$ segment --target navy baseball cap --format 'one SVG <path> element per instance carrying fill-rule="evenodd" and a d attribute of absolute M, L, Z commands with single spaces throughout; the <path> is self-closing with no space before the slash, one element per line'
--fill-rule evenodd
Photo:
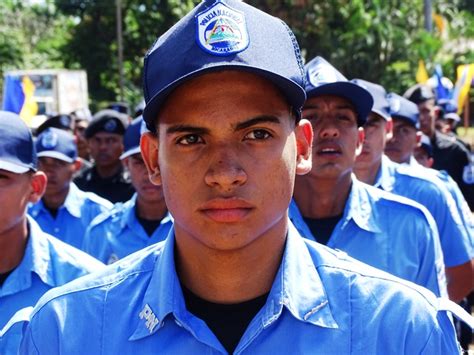
<path fill-rule="evenodd" d="M 77 148 L 73 135 L 66 131 L 53 127 L 45 130 L 36 138 L 36 149 L 38 158 L 43 157 L 49 157 L 64 161 L 68 163 L 73 163 L 78 157 Z"/>
<path fill-rule="evenodd" d="M 374 103 L 370 111 L 377 114 L 386 120 L 390 120 L 389 103 L 386 98 L 387 93 L 383 86 L 361 79 L 354 79 L 350 81 L 352 82 L 368 91 L 373 99 Z"/>
<path fill-rule="evenodd" d="M 433 90 L 429 86 L 422 84 L 416 84 L 408 89 L 403 95 L 405 98 L 418 105 L 419 104 L 426 101 L 430 100 L 435 99 L 435 96 Z"/>
<path fill-rule="evenodd" d="M 298 117 L 305 100 L 303 67 L 298 44 L 294 35 L 283 21 L 259 10 L 239 0 L 210 0 L 202 2 L 158 39 L 144 58 L 144 95 L 146 103 L 143 113 L 144 119 L 149 130 L 155 132 L 154 122 L 163 102 L 173 89 L 188 80 L 202 74 L 222 70 L 240 70 L 250 72 L 266 78 L 281 90 Z"/>
<path fill-rule="evenodd" d="M 25 173 L 31 170 L 36 172 L 37 168 L 37 157 L 32 135 L 30 130 L 24 122 L 18 115 L 11 112 L 4 111 L 0 111 L 0 169 L 19 174 Z"/>
<path fill-rule="evenodd" d="M 387 99 L 390 105 L 390 113 L 392 118 L 396 118 L 401 119 L 407 122 L 419 130 L 419 110 L 417 105 L 405 98 L 395 93 L 391 93 L 387 95 Z"/>
<path fill-rule="evenodd" d="M 112 133 L 122 135 L 125 133 L 126 128 L 128 125 L 128 116 L 117 111 L 110 109 L 106 109 L 98 112 L 94 115 L 93 119 L 88 126 L 85 131 L 85 137 L 88 139 L 92 137 L 97 133 L 101 132 Z"/>
<path fill-rule="evenodd" d="M 362 126 L 366 121 L 373 104 L 373 99 L 368 91 L 364 88 L 350 81 L 334 67 L 322 57 L 318 56 L 305 65 L 306 81 L 305 90 L 308 98 L 317 96 L 328 95 L 333 95 L 341 97 L 351 102 L 355 109 L 358 119 L 358 125 Z"/>
<path fill-rule="evenodd" d="M 140 139 L 142 134 L 147 131 L 145 123 L 141 115 L 133 120 L 126 130 L 124 137 L 124 151 L 120 158 L 122 160 L 132 155 L 140 153 Z"/>

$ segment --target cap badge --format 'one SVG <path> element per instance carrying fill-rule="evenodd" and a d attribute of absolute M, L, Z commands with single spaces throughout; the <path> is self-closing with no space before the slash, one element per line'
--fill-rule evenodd
<path fill-rule="evenodd" d="M 60 117 L 60 122 L 62 126 L 67 127 L 70 125 L 70 118 L 68 116 L 64 115 L 63 115 L 61 116 Z"/>
<path fill-rule="evenodd" d="M 55 148 L 58 142 L 58 137 L 56 133 L 49 130 L 43 134 L 43 135 L 41 139 L 41 143 L 43 147 L 47 149 L 51 149 Z"/>
<path fill-rule="evenodd" d="M 322 64 L 318 64 L 313 67 L 309 67 L 307 71 L 308 73 L 308 80 L 314 87 L 318 87 L 324 84 L 336 82 L 338 81 L 337 75 L 335 71 L 328 65 Z"/>
<path fill-rule="evenodd" d="M 214 55 L 225 56 L 237 53 L 246 49 L 249 44 L 249 39 L 244 14 L 218 1 L 213 6 L 197 15 L 196 14 L 197 36 L 197 42 L 202 49 L 209 53 Z"/>
<path fill-rule="evenodd" d="M 116 130 L 117 126 L 117 124 L 115 120 L 113 119 L 109 119 L 104 125 L 104 130 L 108 132 L 114 132 Z"/>

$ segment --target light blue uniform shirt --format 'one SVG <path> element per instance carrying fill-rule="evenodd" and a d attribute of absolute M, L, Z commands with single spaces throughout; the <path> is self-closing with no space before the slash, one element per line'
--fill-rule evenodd
<path fill-rule="evenodd" d="M 8 277 L 0 288 L 0 329 L 2 329 L 11 317 L 22 308 L 35 305 L 41 296 L 50 289 L 64 284 L 81 276 L 104 268 L 103 264 L 86 254 L 44 233 L 33 219 L 28 218 L 29 230 L 29 237 L 24 255 L 21 262 Z M 14 324 L 0 340 L 0 354 L 17 354 L 20 343 L 22 331 L 22 324 Z"/>
<path fill-rule="evenodd" d="M 148 235 L 139 221 L 136 216 L 136 202 L 137 194 L 135 193 L 132 199 L 124 203 L 118 203 L 114 205 L 113 209 L 102 214 L 93 220 L 86 233 L 82 249 L 86 252 L 105 263 L 110 264 L 130 254 L 150 245 L 158 242 L 164 240 L 167 236 L 172 225 L 172 219 L 169 213 L 162 219 L 158 227 L 150 237 Z"/>
<path fill-rule="evenodd" d="M 406 165 L 401 165 L 393 162 L 383 155 L 381 167 L 376 178 L 374 186 L 393 193 L 409 198 L 423 205 L 432 215 L 437 225 L 446 268 L 460 265 L 470 261 L 472 253 L 472 246 L 458 212 L 454 201 L 442 183 L 430 176 L 430 174 L 422 174 Z"/>
<path fill-rule="evenodd" d="M 64 242 L 77 248 L 81 248 L 86 230 L 93 219 L 98 215 L 112 208 L 113 204 L 109 201 L 93 193 L 80 190 L 74 183 L 71 183 L 69 192 L 64 203 L 58 210 L 56 218 L 54 218 L 46 208 L 42 200 L 35 204 L 29 207 L 28 212 L 37 222 L 43 231 L 56 237 Z"/>
<path fill-rule="evenodd" d="M 421 169 L 421 173 L 428 173 L 435 178 L 442 182 L 454 200 L 457 210 L 471 242 L 472 249 L 471 250 L 474 254 L 474 218 L 467 202 L 465 199 L 463 194 L 455 180 L 444 170 L 438 170 L 427 168 L 419 164 L 414 157 L 411 157 L 409 166 L 415 169 Z M 474 257 L 472 254 L 470 258 Z"/>
<path fill-rule="evenodd" d="M 351 189 L 344 210 L 343 215 L 335 227 L 327 244 L 328 247 L 341 250 L 358 260 L 402 278 L 416 283 L 429 289 L 437 295 L 447 297 L 446 281 L 443 258 L 436 226 L 431 216 L 424 207 L 408 199 L 381 190 L 363 183 L 353 177 Z M 291 202 L 289 210 L 289 217 L 302 236 L 314 240 L 314 236 L 304 220 L 295 202 Z"/>
<path fill-rule="evenodd" d="M 291 223 L 283 256 L 266 303 L 250 323 L 235 350 L 235 354 L 450 354 L 459 353 L 453 325 L 446 312 L 440 310 L 440 302 L 430 291 L 359 262 L 343 254 L 301 237 Z M 22 354 L 218 354 L 226 354 L 225 349 L 204 322 L 187 311 L 174 261 L 175 247 L 174 234 L 172 230 L 166 240 L 138 252 L 111 265 L 99 275 L 92 275 L 50 292 L 36 306 L 22 343 Z"/>

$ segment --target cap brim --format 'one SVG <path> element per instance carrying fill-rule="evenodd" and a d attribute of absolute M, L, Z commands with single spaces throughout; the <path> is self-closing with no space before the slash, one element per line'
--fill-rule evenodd
<path fill-rule="evenodd" d="M 460 116 L 458 114 L 454 113 L 447 113 L 449 114 L 445 114 L 443 118 L 446 119 L 451 119 L 457 122 L 460 122 L 461 120 Z"/>
<path fill-rule="evenodd" d="M 0 170 L 5 170 L 14 173 L 18 174 L 22 174 L 27 172 L 30 170 L 35 170 L 30 167 L 25 166 L 14 163 L 8 161 L 0 160 Z"/>
<path fill-rule="evenodd" d="M 153 124 L 157 116 L 163 102 L 166 98 L 176 87 L 193 78 L 198 76 L 213 72 L 227 70 L 234 70 L 250 72 L 263 77 L 270 81 L 279 88 L 288 101 L 292 106 L 294 110 L 300 110 L 306 99 L 306 94 L 303 88 L 294 81 L 269 71 L 256 67 L 251 67 L 244 64 L 238 64 L 234 63 L 230 64 L 220 62 L 215 65 L 199 69 L 184 76 L 174 81 L 153 96 L 146 105 L 143 113 L 143 117 L 146 123 L 148 129 L 152 132 L 157 132 Z"/>
<path fill-rule="evenodd" d="M 71 158 L 68 156 L 62 153 L 55 151 L 41 151 L 43 152 L 38 152 L 37 155 L 38 158 L 43 157 L 48 157 L 56 159 L 69 163 L 74 163 L 75 159 Z"/>
<path fill-rule="evenodd" d="M 340 81 L 338 82 L 328 83 L 312 89 L 308 90 L 307 93 L 308 98 L 316 96 L 329 95 L 339 96 L 351 102 L 355 109 L 358 119 L 359 126 L 362 126 L 367 121 L 367 117 L 371 111 L 373 104 L 373 99 L 371 95 L 368 91 L 356 84 L 348 81 L 346 82 Z"/>
<path fill-rule="evenodd" d="M 141 153 L 140 145 L 136 147 L 126 151 L 121 155 L 119 159 L 122 160 L 132 155 L 138 154 Z"/>

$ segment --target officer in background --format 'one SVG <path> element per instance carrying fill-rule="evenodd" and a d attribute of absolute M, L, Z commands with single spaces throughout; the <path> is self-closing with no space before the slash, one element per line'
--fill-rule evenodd
<path fill-rule="evenodd" d="M 10 318 L 19 310 L 25 307 L 34 306 L 40 297 L 48 290 L 66 283 L 88 273 L 102 269 L 103 264 L 86 254 L 43 232 L 36 222 L 26 214 L 27 205 L 40 200 L 46 187 L 47 177 L 43 172 L 37 170 L 37 158 L 32 136 L 28 128 L 18 115 L 0 110 L 0 197 L 3 207 L 0 216 L 0 354 L 17 354 L 22 334 L 21 314 L 6 326 Z"/>
<path fill-rule="evenodd" d="M 47 129 L 52 127 L 64 130 L 70 133 L 73 133 L 74 127 L 74 121 L 71 115 L 63 114 L 56 114 L 58 115 L 53 115 L 47 118 L 41 125 L 37 127 L 35 131 L 35 135 L 37 136 Z"/>
<path fill-rule="evenodd" d="M 104 272 L 50 292 L 36 306 L 24 336 L 21 350 L 23 354 L 94 353 L 152 353 L 163 349 L 166 353 L 211 354 L 325 353 L 395 353 L 403 349 L 408 353 L 456 353 L 458 349 L 453 326 L 440 301 L 430 291 L 359 262 L 343 254 L 301 237 L 288 219 L 288 207 L 292 196 L 295 174 L 305 174 L 311 170 L 312 127 L 308 120 L 300 120 L 300 110 L 305 100 L 303 68 L 296 39 L 285 23 L 241 1 L 220 0 L 202 2 L 157 40 L 145 58 L 144 87 L 146 103 L 144 117 L 149 131 L 141 137 L 141 151 L 152 182 L 162 186 L 167 206 L 174 219 L 172 231 L 165 240 L 131 255 L 106 268 Z"/>
<path fill-rule="evenodd" d="M 56 128 L 49 128 L 39 135 L 36 141 L 36 148 L 39 162 L 38 168 L 46 174 L 48 179 L 46 190 L 39 202 L 29 207 L 28 212 L 36 221 L 44 231 L 73 246 L 81 248 L 86 229 L 92 220 L 98 215 L 113 208 L 111 202 L 93 193 L 81 191 L 72 181 L 73 176 L 80 168 L 82 162 L 78 159 L 77 148 L 74 141 L 74 136 L 67 132 Z"/>
<path fill-rule="evenodd" d="M 85 131 L 85 135 L 88 141 L 91 158 L 93 159 L 94 164 L 91 168 L 84 171 L 73 180 L 81 190 L 93 192 L 102 197 L 114 203 L 127 201 L 132 197 L 134 190 L 128 173 L 124 168 L 120 160 L 120 156 L 123 152 L 123 137 L 125 130 L 128 125 L 127 116 L 116 111 L 108 109 L 104 110 L 98 112 Z"/>
<path fill-rule="evenodd" d="M 403 96 L 417 105 L 420 113 L 420 130 L 431 139 L 434 161 L 433 168 L 437 170 L 445 170 L 456 181 L 469 205 L 471 210 L 474 210 L 474 185 L 470 181 L 466 181 L 463 176 L 465 169 L 469 169 L 470 158 L 470 154 L 467 148 L 463 145 L 455 140 L 436 130 L 435 125 L 439 111 L 436 105 L 434 95 L 432 89 L 425 85 L 418 85 L 409 89 Z"/>
<path fill-rule="evenodd" d="M 390 192 L 407 197 L 423 205 L 433 216 L 438 228 L 444 259 L 448 284 L 448 292 L 451 299 L 457 302 L 461 300 L 471 291 L 473 272 L 471 264 L 472 252 L 471 242 L 460 217 L 454 201 L 446 187 L 438 180 L 427 174 L 420 173 L 408 166 L 400 165 L 391 161 L 384 153 L 387 140 L 391 139 L 393 128 L 393 122 L 390 115 L 380 115 L 381 106 L 390 113 L 390 107 L 385 90 L 382 86 L 359 79 L 355 79 L 354 82 L 367 89 L 372 95 L 382 98 L 378 101 L 380 108 L 375 105 L 364 126 L 365 136 L 361 154 L 357 157 L 354 171 L 358 179 L 366 183 Z"/>
<path fill-rule="evenodd" d="M 93 221 L 88 229 L 84 239 L 83 250 L 105 263 L 110 264 L 136 251 L 165 239 L 168 234 L 172 224 L 172 217 L 168 214 L 161 186 L 155 186 L 150 182 L 147 171 L 140 152 L 140 142 L 141 132 L 145 127 L 142 117 L 138 117 L 130 124 L 125 133 L 124 140 L 125 151 L 120 157 L 130 173 L 131 179 L 136 192 L 130 201 L 123 203 L 116 203 L 112 210 L 106 212 L 99 216 Z"/>
<path fill-rule="evenodd" d="M 89 162 L 91 158 L 90 159 L 90 154 L 89 149 L 85 135 L 85 131 L 89 124 L 92 119 L 89 109 L 80 109 L 72 112 L 71 115 L 74 121 L 74 130 L 73 132 L 76 139 L 76 143 L 78 151 L 78 156 L 82 161 L 84 166 L 84 162 L 91 165 Z"/>
<path fill-rule="evenodd" d="M 436 225 L 430 214 L 422 207 L 412 201 L 362 183 L 352 174 L 356 156 L 360 152 L 363 141 L 363 126 L 372 107 L 372 102 L 379 100 L 357 84 L 350 82 L 328 62 L 320 57 L 316 57 L 305 66 L 307 77 L 306 93 L 308 98 L 303 108 L 303 117 L 310 121 L 314 129 L 313 150 L 313 169 L 308 175 L 297 176 L 295 184 L 294 201 L 290 206 L 290 218 L 302 235 L 333 248 L 347 252 L 352 257 L 397 276 L 416 283 L 429 289 L 439 296 L 447 297 L 444 263 Z M 388 112 L 382 113 L 388 116 Z"/>

